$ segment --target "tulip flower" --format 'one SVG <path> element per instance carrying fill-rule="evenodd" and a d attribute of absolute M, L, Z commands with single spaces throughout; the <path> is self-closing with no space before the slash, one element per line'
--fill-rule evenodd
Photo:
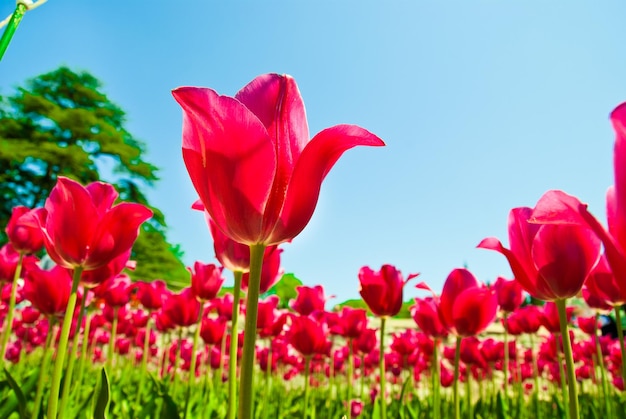
<path fill-rule="evenodd" d="M 22 263 L 24 257 L 24 253 L 17 252 L 10 242 L 0 248 L 0 288 L 5 282 L 9 283 L 9 295 L 6 319 L 3 318 L 0 326 L 4 325 L 2 329 L 2 334 L 0 342 L 0 359 L 4 359 L 4 357 L 12 327 L 12 320 L 17 298 L 18 280 L 20 276 Z"/>
<path fill-rule="evenodd" d="M 137 290 L 137 297 L 138 299 L 145 309 L 152 311 L 160 309 L 162 307 L 164 298 L 167 298 L 169 291 L 167 290 L 165 282 L 160 280 L 149 282 L 138 282 L 134 284 Z"/>
<path fill-rule="evenodd" d="M 177 326 L 182 327 L 189 327 L 197 322 L 201 306 L 190 288 L 185 288 L 179 293 L 169 295 L 167 299 L 164 301 L 162 309 L 164 314 Z"/>
<path fill-rule="evenodd" d="M 508 280 L 502 277 L 498 277 L 494 283 L 494 287 L 499 305 L 502 311 L 509 312 L 509 313 L 515 311 L 522 303 L 524 299 L 522 287 L 514 280 Z"/>
<path fill-rule="evenodd" d="M 294 78 L 269 73 L 256 78 L 233 97 L 221 96 L 210 88 L 182 87 L 174 90 L 173 95 L 183 109 L 183 158 L 193 184 L 206 209 L 221 231 L 235 241 L 251 246 L 251 269 L 254 273 L 253 292 L 248 293 L 247 329 L 250 334 L 255 329 L 258 280 L 264 247 L 289 241 L 302 231 L 311 218 L 318 199 L 322 181 L 343 152 L 357 145 L 383 146 L 382 140 L 360 127 L 347 125 L 340 125 L 322 131 L 310 140 L 303 103 Z M 244 350 L 241 386 L 240 419 L 250 419 L 252 410 L 252 364 L 254 360 L 254 339 L 248 338 Z"/>
<path fill-rule="evenodd" d="M 219 291 L 225 279 L 222 275 L 223 267 L 218 267 L 214 264 L 203 264 L 198 261 L 196 261 L 193 269 L 187 268 L 191 274 L 191 289 L 194 295 L 201 301 L 206 301 L 214 299 Z"/>
<path fill-rule="evenodd" d="M 69 298 L 71 289 L 71 276 L 67 269 L 57 266 L 54 267 L 49 271 L 41 269 L 34 260 L 29 260 L 27 258 L 24 281 L 24 294 L 26 299 L 40 312 L 48 316 L 61 317 L 65 312 Z"/>
<path fill-rule="evenodd" d="M 383 265 L 380 270 L 377 272 L 368 267 L 362 267 L 359 272 L 360 290 L 361 296 L 372 312 L 379 317 L 396 316 L 402 307 L 403 291 L 403 287 L 409 280 L 418 276 L 420 274 L 413 274 L 409 275 L 406 281 L 402 278 L 401 272 L 391 265 Z"/>
<path fill-rule="evenodd" d="M 316 287 L 301 286 L 296 287 L 297 294 L 296 299 L 291 301 L 290 306 L 293 310 L 302 315 L 306 316 L 316 311 L 323 311 L 326 301 L 324 294 L 324 288 L 320 285 L 314 286 Z"/>
<path fill-rule="evenodd" d="M 459 367 L 461 343 L 463 337 L 476 335 L 488 327 L 494 320 L 497 310 L 497 298 L 494 292 L 479 282 L 468 269 L 454 269 L 448 276 L 444 284 L 440 299 L 440 308 L 444 322 L 449 330 L 457 336 L 455 356 L 455 370 L 454 393 L 455 417 L 459 419 L 460 415 L 460 401 L 458 394 Z"/>
<path fill-rule="evenodd" d="M 30 254 L 38 252 L 44 246 L 42 232 L 33 217 L 35 211 L 23 206 L 17 206 L 12 209 L 12 214 L 7 225 L 5 230 L 7 234 L 9 241 L 17 252 L 25 254 Z"/>

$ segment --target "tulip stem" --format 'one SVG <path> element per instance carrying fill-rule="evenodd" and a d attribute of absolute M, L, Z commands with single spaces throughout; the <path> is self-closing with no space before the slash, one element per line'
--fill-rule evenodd
<path fill-rule="evenodd" d="M 609 397 L 608 385 L 606 375 L 603 357 L 598 334 L 598 329 L 599 313 L 596 313 L 595 317 L 594 330 L 594 341 L 596 349 L 597 364 L 600 370 L 601 381 L 601 385 L 603 396 L 605 408 L 605 412 L 608 417 L 612 417 L 612 414 L 610 406 Z"/>
<path fill-rule="evenodd" d="M 456 345 L 454 363 L 454 380 L 453 387 L 454 409 L 454 415 L 455 419 L 460 419 L 460 401 L 458 387 L 460 367 L 460 355 L 462 336 L 457 337 Z"/>
<path fill-rule="evenodd" d="M 386 407 L 387 409 L 386 400 L 386 380 L 385 363 L 384 352 L 385 348 L 384 343 L 386 321 L 386 317 L 384 316 L 380 318 L 380 335 L 379 358 L 380 389 L 381 418 L 382 419 L 386 419 Z"/>
<path fill-rule="evenodd" d="M 204 307 L 202 303 L 201 304 L 198 317 L 196 324 L 196 328 L 193 339 L 191 358 L 190 362 L 189 377 L 187 385 L 185 408 L 184 418 L 187 418 L 190 408 L 189 400 L 191 395 L 191 389 L 195 382 L 197 358 L 196 353 L 202 324 L 202 320 L 204 313 Z"/>
<path fill-rule="evenodd" d="M 432 377 L 433 399 L 433 418 L 438 419 L 441 417 L 440 398 L 440 368 L 438 356 L 438 346 L 439 342 L 436 336 L 433 343 L 432 366 Z"/>
<path fill-rule="evenodd" d="M 76 357 L 76 350 L 78 346 L 78 341 L 80 334 L 80 330 L 83 318 L 83 314 L 86 306 L 86 290 L 81 300 L 80 310 L 77 319 L 76 326 L 72 340 L 72 345 L 70 349 L 68 361 L 63 386 L 61 393 L 61 398 L 58 413 L 59 417 L 65 417 L 64 414 L 67 404 L 70 391 L 70 385 L 74 382 L 73 375 Z"/>
<path fill-rule="evenodd" d="M 535 398 L 536 396 L 535 405 L 535 413 L 536 417 L 540 417 L 539 392 L 540 391 L 539 384 L 539 375 L 537 358 L 537 354 L 535 350 L 534 334 L 529 334 L 533 368 L 534 387 Z"/>
<path fill-rule="evenodd" d="M 142 361 L 142 370 L 138 387 L 135 404 L 139 407 L 142 399 L 142 395 L 144 388 L 145 382 L 145 378 L 148 374 L 147 369 L 147 362 L 149 349 L 150 333 L 150 316 L 145 328 L 145 333 L 143 346 Z"/>
<path fill-rule="evenodd" d="M 62 376 L 65 357 L 74 310 L 76 305 L 77 291 L 83 269 L 84 268 L 79 266 L 74 269 L 71 291 L 65 313 L 57 349 L 57 354 L 54 366 L 49 397 L 47 416 L 48 419 L 55 419 L 57 416 L 57 411 L 61 378 Z"/>
<path fill-rule="evenodd" d="M 503 367 L 504 379 L 504 393 L 505 397 L 502 399 L 506 402 L 508 402 L 508 383 L 509 361 L 508 340 L 507 319 L 508 313 L 505 311 L 503 315 L 504 335 L 504 363 Z"/>
<path fill-rule="evenodd" d="M 4 328 L 2 336 L 2 342 L 0 348 L 0 361 L 4 364 L 7 345 L 11 334 L 12 328 L 13 318 L 16 299 L 18 280 L 21 274 L 22 265 L 24 254 L 20 251 L 18 261 L 14 275 L 11 290 L 8 310 L 6 318 L 4 321 Z"/>
<path fill-rule="evenodd" d="M 238 338 L 239 306 L 241 295 L 241 284 L 243 275 L 242 271 L 238 270 L 233 272 L 234 280 L 233 301 L 230 332 L 229 365 L 228 382 L 229 393 L 228 404 L 228 419 L 234 419 L 235 417 L 237 406 L 237 360 Z M 222 360 L 224 354 L 221 354 Z"/>
<path fill-rule="evenodd" d="M 577 395 L 577 385 L 572 350 L 567 326 L 568 324 L 565 299 L 561 299 L 555 301 L 558 310 L 561 332 L 563 343 L 563 351 L 565 356 L 569 393 L 569 403 L 570 419 L 579 419 L 579 407 Z"/>
<path fill-rule="evenodd" d="M 76 385 L 75 389 L 81 387 L 84 373 L 85 362 L 87 357 L 87 353 L 89 346 L 89 337 L 91 318 L 91 314 L 87 311 L 86 316 L 85 325 L 83 333 L 84 337 L 81 346 L 81 353 L 80 358 L 77 375 Z"/>
<path fill-rule="evenodd" d="M 51 359 L 53 338 L 54 334 L 54 317 L 50 315 L 48 318 L 48 333 L 42 357 L 42 366 L 38 380 L 36 394 L 31 419 L 38 419 L 42 400 L 45 380 L 48 376 L 48 371 Z"/>
<path fill-rule="evenodd" d="M 303 412 L 303 418 L 306 419 L 308 411 L 309 390 L 310 370 L 311 355 L 305 355 L 304 358 L 305 385 L 304 389 Z M 352 401 L 348 400 L 348 405 L 349 407 Z"/>
<path fill-rule="evenodd" d="M 106 367 L 107 370 L 111 376 L 113 375 L 112 368 L 115 351 L 115 344 L 116 336 L 118 321 L 118 317 L 119 307 L 113 307 L 113 318 L 109 340 Z"/>
<path fill-rule="evenodd" d="M 254 399 L 254 390 L 253 386 L 256 331 L 261 273 L 265 248 L 264 244 L 250 245 L 250 268 L 248 290 L 247 294 L 243 352 L 241 368 L 239 410 L 238 419 L 252 419 Z"/>
<path fill-rule="evenodd" d="M 626 353 L 624 341 L 624 335 L 622 325 L 621 314 L 622 306 L 616 306 L 614 310 L 616 318 L 616 325 L 620 347 L 622 360 L 621 365 L 622 363 L 622 375 L 623 383 L 626 383 Z"/>

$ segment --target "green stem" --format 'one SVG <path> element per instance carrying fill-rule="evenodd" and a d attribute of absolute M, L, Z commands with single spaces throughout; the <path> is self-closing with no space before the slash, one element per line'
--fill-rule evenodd
<path fill-rule="evenodd" d="M 440 398 L 440 369 L 438 351 L 438 347 L 439 341 L 435 336 L 433 346 L 432 371 L 433 404 L 433 418 L 438 419 L 441 417 Z"/>
<path fill-rule="evenodd" d="M 466 380 L 465 385 L 466 397 L 466 401 L 467 405 L 466 407 L 467 417 L 471 418 L 473 417 L 472 406 L 471 383 L 471 370 L 470 368 L 466 368 Z"/>
<path fill-rule="evenodd" d="M 135 403 L 138 407 L 141 402 L 145 384 L 145 378 L 148 374 L 147 367 L 147 363 L 149 351 L 150 331 L 150 318 L 149 318 L 145 328 L 145 334 L 143 346 L 141 374 Z"/>
<path fill-rule="evenodd" d="M 626 383 L 626 353 L 624 341 L 624 335 L 622 326 L 621 313 L 621 306 L 619 306 L 614 309 L 616 317 L 616 324 L 619 342 L 620 342 L 621 355 L 622 359 L 622 375 L 623 383 Z"/>
<path fill-rule="evenodd" d="M 60 383 L 63 371 L 65 357 L 74 310 L 76 305 L 77 291 L 83 269 L 82 267 L 76 267 L 74 270 L 71 290 L 63 322 L 57 350 L 57 354 L 54 366 L 48 405 L 47 416 L 48 419 L 55 419 L 57 416 L 57 409 L 59 398 Z"/>
<path fill-rule="evenodd" d="M 183 331 L 182 327 L 179 327 L 177 346 L 175 360 L 173 368 L 173 381 L 171 393 L 174 398 L 176 390 L 178 378 L 178 368 L 180 361 L 182 349 L 182 339 Z"/>
<path fill-rule="evenodd" d="M 503 401 L 508 401 L 508 383 L 509 361 L 508 340 L 507 319 L 508 313 L 504 311 L 504 322 L 503 320 L 504 328 L 504 363 L 503 367 L 504 379 L 504 396 Z"/>
<path fill-rule="evenodd" d="M 27 10 L 26 6 L 19 1 L 15 10 L 0 40 L 0 60 L 2 59 L 5 52 L 20 22 L 24 15 Z"/>
<path fill-rule="evenodd" d="M 455 419 L 460 419 L 460 401 L 458 388 L 460 365 L 460 353 L 462 337 L 458 335 L 456 345 L 454 363 L 454 380 L 453 387 L 454 409 L 454 415 Z"/>
<path fill-rule="evenodd" d="M 230 331 L 231 341 L 229 351 L 229 362 L 228 385 L 229 390 L 228 407 L 227 419 L 234 419 L 235 417 L 237 405 L 237 360 L 238 338 L 239 306 L 241 295 L 241 284 L 243 273 L 242 271 L 233 271 L 234 279 L 233 302 L 232 317 Z M 221 355 L 223 357 L 223 351 Z"/>
<path fill-rule="evenodd" d="M 311 357 L 312 356 L 308 355 L 304 356 L 305 362 L 304 368 L 305 376 L 304 399 L 303 404 L 303 418 L 306 419 L 308 411 L 309 388 L 309 377 L 310 371 L 309 373 Z M 350 400 L 348 400 L 348 405 L 350 405 Z"/>
<path fill-rule="evenodd" d="M 31 419 L 38 419 L 41 406 L 41 402 L 43 395 L 44 385 L 48 374 L 47 374 L 51 360 L 54 331 L 55 322 L 53 316 L 49 316 L 48 319 L 49 327 L 43 354 L 42 359 L 42 364 L 38 380 L 36 394 Z"/>
<path fill-rule="evenodd" d="M 268 337 L 268 348 L 267 361 L 265 375 L 265 386 L 266 392 L 265 401 L 263 407 L 263 418 L 267 419 L 269 412 L 272 400 L 271 399 L 271 377 L 273 356 L 272 353 L 272 339 Z"/>
<path fill-rule="evenodd" d="M 579 419 L 579 407 L 577 395 L 577 385 L 572 350 L 567 326 L 566 301 L 565 299 L 555 301 L 559 314 L 560 326 L 562 335 L 564 352 L 567 370 L 569 393 L 569 403 L 570 419 Z"/>
<path fill-rule="evenodd" d="M 4 321 L 4 328 L 2 336 L 2 342 L 0 346 L 0 362 L 4 364 L 7 345 L 12 331 L 12 325 L 15 308 L 18 279 L 20 278 L 24 254 L 20 252 L 18 261 L 14 275 L 12 284 L 8 310 L 7 315 Z"/>
<path fill-rule="evenodd" d="M 558 362 L 560 379 L 560 383 L 562 400 L 564 405 L 568 404 L 568 392 L 566 382 L 566 374 L 565 369 L 563 363 L 564 354 L 559 350 L 558 343 L 558 338 L 561 333 L 555 334 L 557 348 L 556 346 L 556 353 Z M 565 411 L 565 417 L 568 418 L 570 414 L 569 409 Z"/>
<path fill-rule="evenodd" d="M 202 324 L 202 320 L 204 312 L 204 307 L 202 303 L 201 305 L 193 340 L 188 382 L 185 406 L 185 411 L 184 418 L 188 417 L 190 405 L 189 401 L 191 394 L 191 389 L 195 382 L 196 368 L 197 359 L 196 354 L 199 337 Z"/>
<path fill-rule="evenodd" d="M 76 382 L 77 384 L 76 388 L 80 388 L 82 384 L 83 374 L 84 374 L 85 362 L 87 357 L 87 353 L 89 345 L 89 338 L 91 318 L 91 314 L 87 311 L 87 315 L 83 334 L 84 338 L 81 347 L 81 352 Z"/>
<path fill-rule="evenodd" d="M 254 390 L 253 385 L 256 335 L 256 331 L 261 273 L 264 253 L 266 245 L 262 244 L 250 245 L 250 268 L 248 289 L 246 305 L 246 313 L 244 333 L 244 343 L 241 368 L 239 410 L 238 419 L 251 419 L 254 408 Z"/>
<path fill-rule="evenodd" d="M 597 364 L 600 370 L 601 381 L 601 385 L 603 396 L 605 408 L 605 412 L 607 415 L 607 417 L 612 417 L 611 406 L 610 408 L 608 385 L 604 363 L 603 355 L 601 349 L 600 342 L 598 334 L 598 329 L 599 313 L 596 313 L 595 317 L 594 332 L 594 338 L 596 349 Z"/>
<path fill-rule="evenodd" d="M 109 340 L 106 367 L 110 377 L 112 376 L 112 370 L 113 360 L 115 352 L 115 346 L 116 334 L 118 322 L 118 317 L 119 307 L 113 307 L 113 320 L 111 328 L 110 336 Z"/>
<path fill-rule="evenodd" d="M 384 343 L 386 320 L 384 316 L 380 318 L 380 330 L 379 363 L 380 385 L 380 397 L 381 415 L 381 419 L 387 419 L 386 410 L 387 406 L 386 401 L 386 378 L 385 365 L 384 352 L 385 348 Z"/>
<path fill-rule="evenodd" d="M 353 378 L 354 374 L 353 369 L 354 364 L 353 357 L 353 342 L 352 338 L 348 338 L 348 349 L 347 370 L 346 372 L 347 376 L 346 401 L 347 401 L 346 405 L 347 409 L 347 417 L 350 417 L 351 413 L 352 390 L 353 388 Z"/>
<path fill-rule="evenodd" d="M 72 341 L 72 345 L 70 349 L 67 367 L 61 395 L 61 399 L 58 411 L 59 417 L 65 417 L 64 412 L 67 405 L 71 384 L 74 382 L 73 375 L 76 357 L 76 350 L 78 346 L 78 341 L 80 334 L 80 330 L 84 314 L 86 302 L 86 294 L 81 299 L 81 304 L 76 323 L 76 329 Z"/>

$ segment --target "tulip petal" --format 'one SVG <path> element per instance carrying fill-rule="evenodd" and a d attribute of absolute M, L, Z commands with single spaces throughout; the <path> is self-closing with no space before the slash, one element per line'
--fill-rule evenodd
<path fill-rule="evenodd" d="M 140 204 L 124 202 L 114 207 L 104 215 L 99 224 L 90 247 L 89 256 L 89 263 L 85 266 L 85 270 L 95 269 L 104 265 L 113 259 L 127 251 L 131 248 L 139 233 L 139 226 L 153 215 L 152 211 Z"/>
<path fill-rule="evenodd" d="M 615 108 L 611 114 L 610 117 L 615 133 L 614 156 L 615 198 L 616 214 L 614 226 L 611 232 L 614 238 L 620 243 L 622 248 L 626 247 L 626 170 L 623 169 L 626 167 L 626 103 L 623 103 Z"/>
<path fill-rule="evenodd" d="M 496 297 L 492 290 L 485 287 L 471 287 L 461 292 L 455 300 L 452 309 L 452 314 L 453 324 L 458 335 L 463 336 L 472 336 L 477 334 L 486 329 L 492 323 L 495 318 L 498 306 Z"/>
<path fill-rule="evenodd" d="M 86 186 L 86 188 L 92 198 L 92 202 L 96 205 L 96 210 L 101 218 L 113 205 L 119 195 L 113 186 L 110 184 L 102 182 L 93 182 Z"/>
<path fill-rule="evenodd" d="M 453 327 L 454 322 L 453 315 L 453 307 L 455 304 L 457 297 L 468 288 L 479 287 L 480 283 L 469 270 L 462 268 L 457 268 L 450 272 L 444 284 L 440 298 L 440 304 L 439 304 L 444 321 L 447 327 L 449 328 Z"/>
<path fill-rule="evenodd" d="M 322 181 L 342 154 L 349 149 L 359 145 L 372 146 L 383 146 L 384 142 L 375 135 L 360 127 L 351 125 L 340 125 L 323 130 L 316 135 L 305 148 L 297 162 L 286 192 L 285 202 L 281 212 L 280 218 L 269 236 L 268 244 L 277 244 L 294 237 L 301 232 L 309 221 L 312 215 L 318 200 Z"/>
<path fill-rule="evenodd" d="M 542 225 L 533 243 L 532 254 L 542 282 L 555 294 L 553 299 L 564 299 L 573 297 L 581 290 L 585 280 L 600 257 L 600 241 L 594 233 L 588 228 L 568 225 Z"/>
<path fill-rule="evenodd" d="M 174 97 L 183 109 L 183 158 L 193 184 L 211 217 L 231 239 L 247 244 L 255 244 L 263 241 L 262 230 L 262 215 L 272 187 L 277 162 L 273 142 L 262 123 L 252 112 L 236 99 L 218 95 L 214 90 L 203 88 L 183 87 L 173 90 Z"/>
<path fill-rule="evenodd" d="M 59 176 L 57 183 L 50 193 L 45 203 L 47 214 L 45 225 L 45 244 L 50 256 L 58 255 L 61 260 L 54 260 L 57 264 L 69 268 L 80 265 L 87 257 L 88 249 L 99 222 L 98 212 L 86 188 L 74 180 Z"/>

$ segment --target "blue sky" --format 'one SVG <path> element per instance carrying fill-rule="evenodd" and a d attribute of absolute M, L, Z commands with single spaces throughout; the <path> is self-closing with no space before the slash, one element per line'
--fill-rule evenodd
<path fill-rule="evenodd" d="M 515 206 L 532 206 L 548 189 L 563 189 L 589 203 L 592 211 L 604 220 L 604 193 L 613 180 L 612 158 L 613 134 L 607 117 L 611 110 L 626 99 L 626 58 L 623 47 L 626 3 L 617 1 L 598 2 L 418 1 L 265 1 L 261 2 L 89 1 L 51 0 L 38 9 L 27 13 L 0 65 L 0 92 L 7 94 L 26 79 L 64 65 L 89 71 L 103 82 L 105 93 L 128 113 L 128 130 L 148 145 L 148 159 L 159 167 L 161 180 L 148 196 L 166 215 L 172 241 L 183 245 L 186 263 L 213 261 L 211 240 L 202 215 L 188 209 L 196 197 L 183 164 L 181 153 L 181 111 L 169 92 L 181 85 L 207 86 L 230 96 L 260 73 L 288 73 L 296 78 L 305 102 L 311 134 L 338 123 L 359 124 L 386 140 L 386 148 L 359 148 L 348 151 L 325 180 L 316 212 L 306 230 L 284 249 L 282 265 L 309 285 L 322 284 L 340 300 L 358 297 L 358 269 L 365 264 L 377 269 L 384 263 L 394 264 L 405 273 L 422 272 L 421 278 L 439 291 L 449 271 L 466 264 L 481 281 L 492 281 L 499 275 L 512 276 L 502 255 L 474 248 L 486 236 L 496 236 L 507 242 L 507 212 Z M 13 3 L 0 2 L 0 19 L 11 12 Z M 408 286 L 406 297 L 419 294 Z"/>

